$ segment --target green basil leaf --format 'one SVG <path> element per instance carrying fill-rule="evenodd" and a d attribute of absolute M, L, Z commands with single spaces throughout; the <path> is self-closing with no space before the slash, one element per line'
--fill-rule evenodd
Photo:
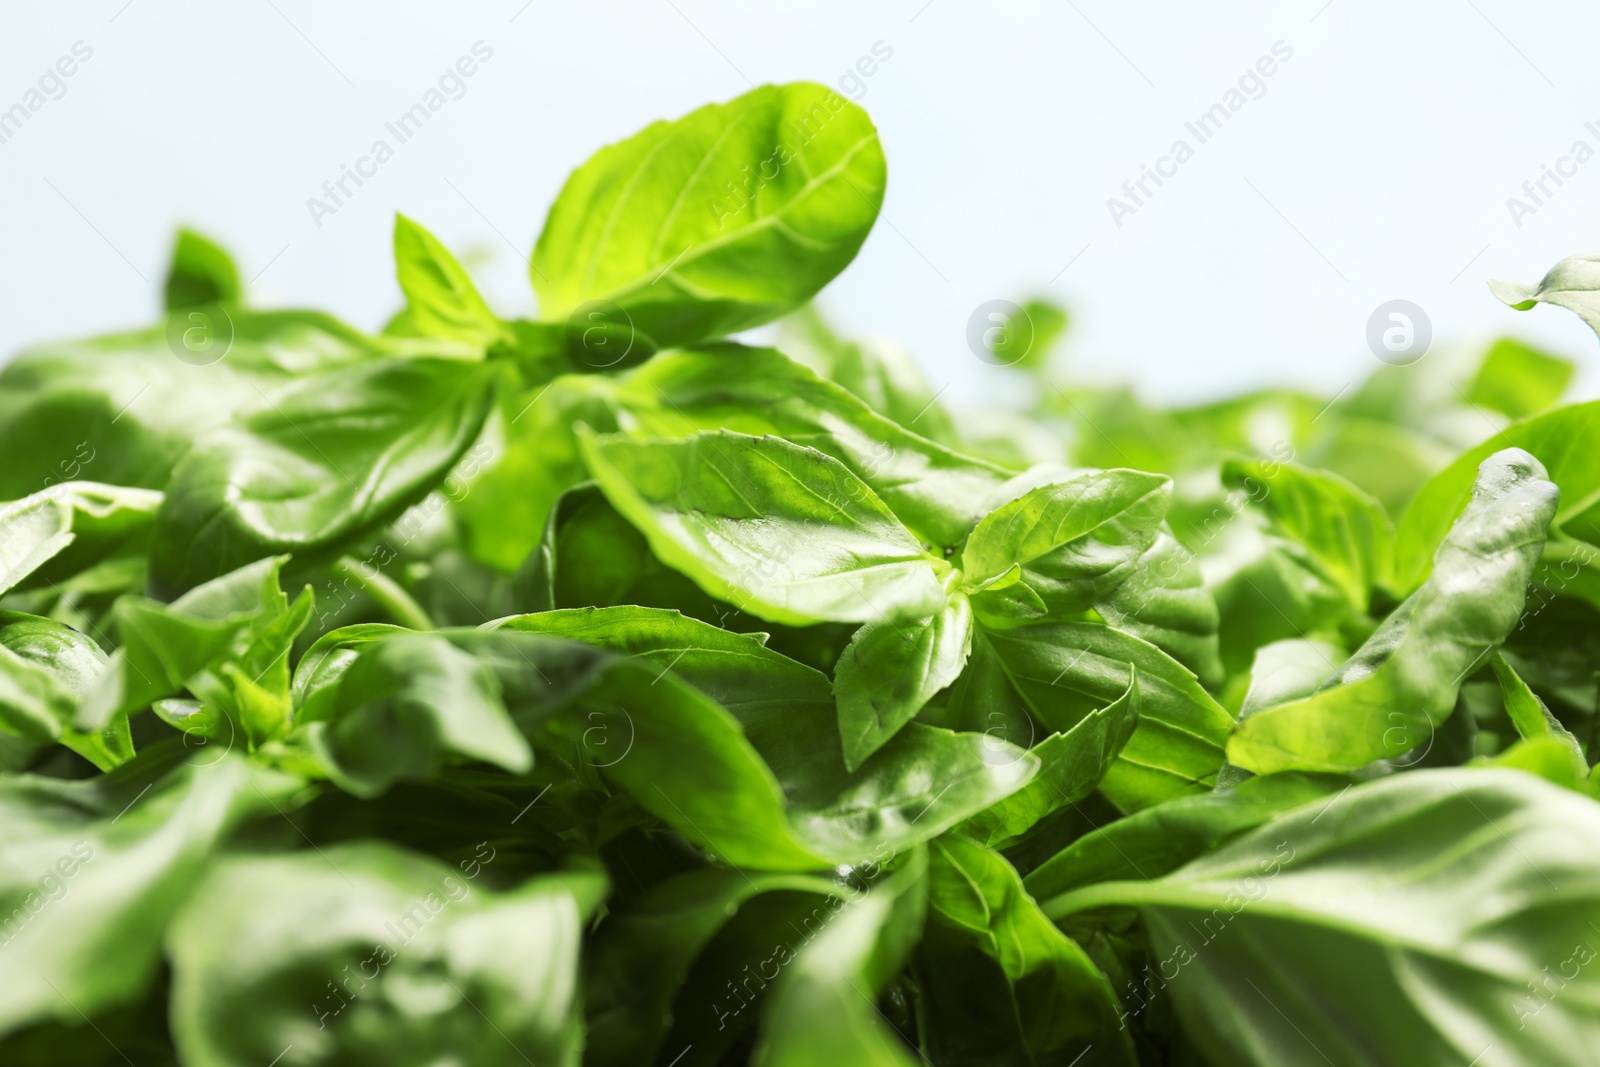
<path fill-rule="evenodd" d="M 109 770 L 132 758 L 134 750 L 126 715 L 117 716 L 101 730 L 82 733 L 71 726 L 79 700 L 103 671 L 107 656 L 92 639 L 54 620 L 8 611 L 0 611 L 0 728 L 39 743 L 58 742 L 79 753 L 102 770 Z"/>
<path fill-rule="evenodd" d="M 1230 461 L 1223 466 L 1223 483 L 1246 494 L 1264 516 L 1269 536 L 1327 583 L 1341 591 L 1355 614 L 1366 614 L 1372 589 L 1392 585 L 1394 527 L 1380 503 L 1336 475 L 1283 463 Z"/>
<path fill-rule="evenodd" d="M 243 290 L 237 268 L 230 254 L 218 244 L 201 234 L 187 228 L 179 228 L 164 286 L 165 307 L 169 311 L 216 303 L 236 303 L 242 300 Z"/>
<path fill-rule="evenodd" d="M 1016 747 L 979 734 L 961 734 L 912 722 L 852 773 L 846 772 L 828 680 L 824 675 L 762 646 L 761 635 L 735 634 L 667 610 L 619 607 L 545 612 L 504 620 L 503 628 L 570 638 L 638 656 L 708 695 L 731 714 L 783 790 L 789 823 L 814 852 L 838 862 L 857 862 L 884 849 L 902 850 L 930 839 L 1023 787 L 1038 765 L 1036 760 Z"/>
<path fill-rule="evenodd" d="M 1003 847 L 1052 813 L 1078 801 L 1094 791 L 1131 738 L 1139 720 L 1140 701 L 1137 670 L 1131 667 L 1128 688 L 1119 698 L 1085 717 L 1065 732 L 1053 734 L 1029 750 L 1041 763 L 1039 773 L 1021 790 L 978 813 L 961 826 L 961 832 L 990 848 Z"/>
<path fill-rule="evenodd" d="M 1138 1062 L 1112 986 L 1086 953 L 1046 918 L 1005 858 L 971 841 L 950 835 L 930 845 L 927 928 L 917 954 L 929 1048 L 933 1062 L 960 1064 L 987 1062 L 1081 1062 L 1132 1067 Z"/>
<path fill-rule="evenodd" d="M 949 552 L 959 547 L 980 517 L 1010 496 L 1011 472 L 985 461 L 964 456 L 911 431 L 922 427 L 916 418 L 905 428 L 873 412 L 859 399 L 771 348 L 752 348 L 729 343 L 661 354 L 623 379 L 618 388 L 630 432 L 679 437 L 695 431 L 728 429 L 756 435 L 772 434 L 830 455 L 845 465 L 922 540 Z"/>
<path fill-rule="evenodd" d="M 200 441 L 175 469 L 159 514 L 151 560 L 151 586 L 171 595 L 255 559 L 281 552 L 327 555 L 399 514 L 438 484 L 480 432 L 492 398 L 493 370 L 485 364 L 440 359 L 384 359 L 306 379 Z"/>
<path fill-rule="evenodd" d="M 420 336 L 462 341 L 470 345 L 486 347 L 503 337 L 504 330 L 499 319 L 488 306 L 465 270 L 453 254 L 421 225 L 397 213 L 395 218 L 393 240 L 398 282 L 407 299 L 410 321 Z"/>
<path fill-rule="evenodd" d="M 0 593 L 62 581 L 106 559 L 112 553 L 141 549 L 163 496 L 159 492 L 77 481 L 64 482 L 0 508 Z"/>
<path fill-rule="evenodd" d="M 1484 461 L 1470 501 L 1437 553 L 1431 578 L 1381 626 L 1343 668 L 1310 697 L 1256 712 L 1242 720 L 1228 744 L 1228 760 L 1257 774 L 1286 770 L 1346 771 L 1379 759 L 1395 757 L 1431 741 L 1434 730 L 1453 712 L 1460 683 L 1509 635 L 1522 612 L 1526 589 L 1556 510 L 1560 491 L 1546 478 L 1543 466 L 1526 452 L 1510 448 Z"/>
<path fill-rule="evenodd" d="M 814 1067 L 819 1064 L 848 1064 L 866 1067 L 912 1067 L 917 1061 L 879 1017 L 873 1002 L 906 959 L 921 931 L 927 907 L 929 861 L 925 849 L 918 848 L 860 899 L 846 903 L 819 932 L 814 932 L 775 983 L 751 1063 L 757 1067 Z"/>
<path fill-rule="evenodd" d="M 290 711 L 287 658 L 295 637 L 308 621 L 313 601 L 307 591 L 292 606 L 278 584 L 283 557 L 261 560 L 198 586 L 168 605 L 136 596 L 120 598 L 111 614 L 120 642 L 98 679 L 85 691 L 76 713 L 76 726 L 86 730 L 99 728 L 187 687 L 209 704 L 216 715 L 200 734 L 208 739 L 256 743 L 278 735 L 287 725 Z"/>
<path fill-rule="evenodd" d="M 1538 350 L 1513 338 L 1499 338 L 1491 345 L 1467 391 L 1467 399 L 1472 403 L 1498 411 L 1513 419 L 1525 418 L 1547 409 L 1557 403 L 1568 387 L 1577 368 L 1572 362 Z"/>
<path fill-rule="evenodd" d="M 1014 564 L 1021 564 L 1022 580 L 1056 617 L 1078 612 L 1104 597 L 1130 576 L 1136 560 L 1151 546 L 1170 501 L 1172 482 L 1166 477 L 1125 470 L 1107 470 L 1036 488 L 985 516 L 973 530 L 962 553 L 962 569 L 968 583 L 979 584 L 1000 576 Z M 975 608 L 982 614 L 989 599 L 1005 592 L 977 594 Z"/>
<path fill-rule="evenodd" d="M 853 771 L 908 723 L 934 695 L 956 680 L 967 660 L 971 645 L 973 624 L 970 602 L 964 593 L 953 593 L 943 610 L 925 618 L 900 622 L 890 619 L 865 624 L 855 633 L 835 668 L 834 686 L 846 768 Z"/>
<path fill-rule="evenodd" d="M 805 302 L 853 259 L 877 217 L 885 186 L 885 166 L 877 134 L 865 112 L 822 85 L 765 85 L 725 104 L 709 105 L 673 122 L 655 122 L 629 139 L 604 148 L 571 175 L 551 209 L 530 264 L 543 319 L 561 320 L 588 302 L 604 301 L 662 347 L 725 335 L 769 321 Z"/>
<path fill-rule="evenodd" d="M 578 954 L 586 922 L 598 907 L 605 881 L 595 873 L 543 875 L 501 894 L 477 884 L 465 861 L 456 868 L 380 842 L 359 842 L 278 855 L 242 856 L 222 861 L 174 923 L 167 942 L 173 966 L 172 1023 L 182 1062 L 207 1067 L 265 1064 L 291 1047 L 297 1064 L 436 1064 L 451 1057 L 488 1067 L 537 1064 L 578 1067 L 583 1043 Z"/>
<path fill-rule="evenodd" d="M 843 898 L 849 891 L 837 883 L 809 876 L 709 869 L 688 872 L 658 885 L 625 910 L 609 913 L 599 927 L 588 963 L 586 1008 L 589 1033 L 585 1062 L 604 1067 L 624 1067 L 652 1061 L 673 1023 L 672 1004 L 688 978 L 690 967 L 712 939 L 747 902 L 768 893 L 803 893 L 817 899 Z M 775 968 L 792 960 L 793 954 L 785 949 L 788 958 L 772 959 Z M 763 986 L 769 980 L 759 963 L 755 970 Z"/>
<path fill-rule="evenodd" d="M 1488 284 L 1495 297 L 1516 310 L 1529 310 L 1539 303 L 1548 303 L 1571 310 L 1600 335 L 1600 299 L 1596 292 L 1600 287 L 1600 254 L 1590 253 L 1566 257 L 1553 266 L 1535 286 L 1500 280 L 1491 280 Z"/>
<path fill-rule="evenodd" d="M 0 372 L 0 454 L 8 458 L 0 473 L 0 497 L 14 500 L 60 481 L 91 477 L 104 484 L 160 489 L 193 441 L 305 375 L 374 358 L 381 350 L 377 342 L 326 315 L 303 311 L 254 312 L 234 306 L 224 315 L 215 308 L 192 309 L 174 317 L 172 330 L 159 326 L 139 332 L 41 346 L 18 354 Z"/>
<path fill-rule="evenodd" d="M 431 779 L 448 755 L 489 762 L 516 773 L 531 769 L 533 754 L 501 703 L 496 676 L 473 657 L 441 637 L 404 633 L 368 645 L 346 665 L 326 717 L 308 726 L 308 741 L 325 760 L 335 782 L 359 798 L 380 795 L 398 781 Z"/>
<path fill-rule="evenodd" d="M 1029 892 L 1040 900 L 1099 882 L 1162 877 L 1217 846 L 1292 809 L 1329 797 L 1350 784 L 1349 779 L 1288 773 L 1251 778 L 1207 794 L 1177 797 L 1144 809 L 1085 834 L 1029 873 L 1024 882 Z"/>
<path fill-rule="evenodd" d="M 1396 575 L 1401 591 L 1415 590 L 1427 577 L 1434 554 L 1472 496 L 1480 467 L 1490 456 L 1507 449 L 1520 449 L 1532 454 L 1548 471 L 1548 478 L 1560 489 L 1561 503 L 1551 525 L 1569 537 L 1600 546 L 1600 400 L 1568 406 L 1510 425 L 1488 441 L 1460 455 L 1421 489 L 1402 517 L 1397 530 Z"/>
<path fill-rule="evenodd" d="M 819 452 L 778 439 L 727 432 L 701 433 L 682 441 L 587 438 L 582 447 L 591 472 L 611 503 L 645 534 L 656 556 L 693 579 L 709 594 L 773 622 L 800 625 L 824 620 L 862 621 L 930 615 L 945 602 L 935 561 L 877 497 L 839 462 Z"/>
<path fill-rule="evenodd" d="M 1118 806 L 1130 811 L 1173 796 L 1207 789 L 1223 763 L 1223 747 L 1234 719 L 1201 687 L 1192 673 L 1150 644 L 1103 624 L 1062 622 L 983 631 L 974 640 L 974 662 L 981 644 L 994 672 L 1033 718 L 1053 732 L 1066 732 L 1093 711 L 1117 700 L 1127 689 L 1130 667 L 1138 671 L 1141 716 L 1132 736 L 1100 784 L 1101 791 Z"/>
<path fill-rule="evenodd" d="M 1418 771 L 1357 787 L 1334 802 L 1309 804 L 1155 882 L 1108 882 L 1044 901 L 1044 911 L 1058 920 L 1096 906 L 1136 907 L 1144 920 L 1155 958 L 1170 961 L 1163 976 L 1185 1030 L 1214 1062 L 1262 1066 L 1320 1061 L 1392 1065 L 1478 1061 L 1486 1065 L 1586 1065 L 1600 1036 L 1600 969 L 1588 965 L 1600 956 L 1600 935 L 1590 924 L 1600 900 L 1600 812 L 1593 801 L 1519 773 L 1487 770 Z"/>
<path fill-rule="evenodd" d="M 1131 574 L 1106 597 L 1094 604 L 1094 610 L 1110 625 L 1156 646 L 1194 673 L 1207 686 L 1220 686 L 1225 674 L 1220 657 L 1220 611 L 1211 590 L 1206 586 L 1196 555 L 1183 547 L 1167 529 L 1160 529 L 1146 551 L 1134 562 Z"/>
<path fill-rule="evenodd" d="M 298 783 L 253 766 L 236 754 L 197 756 L 193 762 L 177 763 L 182 748 L 169 746 L 143 755 L 110 774 L 79 782 L 29 775 L 0 777 L 0 975 L 0 1033 L 46 1018 L 79 1024 L 88 1015 L 137 998 L 156 975 L 164 927 L 199 879 L 215 847 L 247 816 L 281 802 Z"/>

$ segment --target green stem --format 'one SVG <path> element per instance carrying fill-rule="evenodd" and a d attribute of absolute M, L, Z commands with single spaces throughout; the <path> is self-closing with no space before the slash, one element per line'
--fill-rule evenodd
<path fill-rule="evenodd" d="M 1150 882 L 1128 881 L 1113 881 L 1094 884 L 1070 891 L 1040 902 L 1040 907 L 1049 919 L 1056 921 L 1082 911 L 1108 906 L 1135 907 L 1142 904 L 1171 903 L 1173 891 Z"/>
<path fill-rule="evenodd" d="M 331 569 L 334 574 L 347 580 L 377 603 L 388 615 L 401 625 L 416 630 L 432 630 L 438 628 L 422 607 L 398 584 L 373 567 L 363 565 L 345 555 L 336 561 Z"/>

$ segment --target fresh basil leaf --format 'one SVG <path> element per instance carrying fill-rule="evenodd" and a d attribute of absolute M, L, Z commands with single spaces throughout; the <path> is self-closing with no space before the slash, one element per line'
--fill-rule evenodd
<path fill-rule="evenodd" d="M 927 928 L 917 953 L 918 971 L 926 1001 L 923 1011 L 930 1054 L 934 1062 L 955 1064 L 1069 1062 L 1132 1066 L 1138 1061 L 1111 984 L 1080 947 L 1046 918 L 1006 859 L 981 845 L 950 835 L 930 845 Z"/>
<path fill-rule="evenodd" d="M 1220 656 L 1220 612 L 1211 590 L 1206 587 L 1196 555 L 1184 548 L 1168 530 L 1160 529 L 1150 545 L 1134 563 L 1130 575 L 1107 596 L 1094 604 L 1094 611 L 1111 626 L 1153 644 L 1194 673 L 1207 687 L 1220 685 L 1225 675 Z"/>
<path fill-rule="evenodd" d="M 52 1018 L 77 1023 L 87 1015 L 137 998 L 155 976 L 164 926 L 197 882 L 213 850 L 247 816 L 281 802 L 298 783 L 253 766 L 235 753 L 201 756 L 181 764 L 182 748 L 164 745 L 106 775 L 78 782 L 24 774 L 0 777 L 0 922 L 0 1032 L 9 1032 L 23 1024 Z"/>
<path fill-rule="evenodd" d="M 13 500 L 59 482 L 91 477 L 104 484 L 162 489 L 174 466 L 198 436 L 227 424 L 238 411 L 253 407 L 303 376 L 374 358 L 381 350 L 378 343 L 327 315 L 305 311 L 254 312 L 232 306 L 225 319 L 213 310 L 190 311 L 200 322 L 178 321 L 174 341 L 163 327 L 81 341 L 45 345 L 20 353 L 0 371 L 0 454 L 8 459 L 0 471 L 0 497 Z"/>
<path fill-rule="evenodd" d="M 1600 810 L 1592 801 L 1521 774 L 1484 769 L 1413 772 L 1353 789 L 1332 804 L 1309 804 L 1155 882 L 1108 882 L 1044 901 L 1044 911 L 1058 921 L 1099 906 L 1137 907 L 1158 958 L 1176 961 L 1167 983 L 1185 1030 L 1215 1062 L 1269 1066 L 1318 1060 L 1386 1065 L 1469 1061 L 1490 1065 L 1587 1063 L 1600 1036 L 1600 970 L 1587 965 L 1600 955 L 1600 937 L 1590 923 L 1600 899 Z"/>
<path fill-rule="evenodd" d="M 489 762 L 516 773 L 532 768 L 533 754 L 500 701 L 496 676 L 471 656 L 439 637 L 406 633 L 390 636 L 361 650 L 347 666 L 326 715 L 308 727 L 308 742 L 327 764 L 336 784 L 359 797 L 377 797 L 399 780 L 427 780 L 437 772 L 445 758 L 455 756 Z"/>
<path fill-rule="evenodd" d="M 974 662 L 979 659 L 979 645 L 1018 702 L 1051 732 L 1066 732 L 1093 711 L 1117 700 L 1127 689 L 1130 667 L 1138 671 L 1141 714 L 1135 732 L 1099 785 L 1108 798 L 1127 811 L 1170 797 L 1206 789 L 1223 763 L 1223 747 L 1234 720 L 1203 688 L 1189 671 L 1150 644 L 1102 624 L 1062 622 L 983 631 L 974 640 Z"/>
<path fill-rule="evenodd" d="M 1329 797 L 1350 784 L 1349 779 L 1288 773 L 1251 778 L 1208 794 L 1176 797 L 1086 833 L 1028 874 L 1024 882 L 1031 895 L 1043 899 L 1098 882 L 1162 877 L 1243 832 L 1253 829 L 1290 810 Z"/>
<path fill-rule="evenodd" d="M 988 462 L 965 456 L 912 432 L 921 422 L 905 428 L 873 412 L 859 399 L 773 349 L 746 347 L 729 343 L 661 354 L 619 382 L 619 401 L 625 409 L 629 431 L 660 436 L 682 436 L 697 430 L 729 429 L 755 435 L 774 434 L 796 444 L 812 447 L 840 461 L 893 511 L 922 541 L 951 553 L 959 547 L 980 517 L 1011 496 L 1011 472 Z"/>
<path fill-rule="evenodd" d="M 1259 711 L 1242 720 L 1228 744 L 1228 760 L 1257 774 L 1288 770 L 1346 771 L 1426 745 L 1454 708 L 1459 685 L 1510 633 L 1522 612 L 1527 585 L 1556 511 L 1560 491 L 1546 478 L 1543 466 L 1526 452 L 1510 448 L 1484 461 L 1470 502 L 1439 549 L 1430 579 L 1390 617 L 1344 667 L 1310 697 Z"/>
<path fill-rule="evenodd" d="M 587 479 L 574 428 L 581 423 L 601 433 L 618 430 L 612 399 L 598 378 L 567 374 L 536 389 L 524 391 L 504 390 L 483 435 L 491 450 L 488 461 L 467 482 L 464 493 L 452 494 L 451 513 L 461 526 L 469 553 L 478 561 L 508 574 L 517 571 L 536 547 L 561 494 Z"/>
<path fill-rule="evenodd" d="M 1558 402 L 1570 383 L 1577 368 L 1572 362 L 1546 353 L 1512 338 L 1499 338 L 1489 348 L 1467 391 L 1467 398 L 1470 402 L 1502 413 L 1513 419 L 1524 418 L 1548 409 Z"/>
<path fill-rule="evenodd" d="M 972 640 L 972 611 L 967 596 L 956 591 L 942 610 L 926 618 L 900 622 L 890 619 L 864 624 L 856 633 L 836 665 L 833 690 L 838 704 L 839 731 L 843 741 L 846 768 L 852 771 L 893 737 L 934 695 L 956 680 L 967 660 Z"/>
<path fill-rule="evenodd" d="M 990 848 L 1003 847 L 1049 815 L 1084 798 L 1097 787 L 1132 736 L 1139 719 L 1140 700 L 1136 668 L 1131 668 L 1128 687 L 1120 697 L 1085 717 L 1066 731 L 1053 734 L 1029 750 L 1041 763 L 1040 771 L 1023 789 L 979 812 L 961 826 L 961 832 Z"/>
<path fill-rule="evenodd" d="M 564 610 L 521 616 L 500 623 L 504 628 L 580 640 L 648 660 L 654 669 L 668 671 L 712 698 L 737 720 L 750 744 L 770 768 L 784 793 L 790 823 L 811 849 L 838 862 L 856 862 L 883 849 L 902 850 L 928 840 L 1021 788 L 1037 768 L 1037 760 L 1002 740 L 910 723 L 852 774 L 845 771 L 834 703 L 826 676 L 764 647 L 760 635 L 734 634 L 670 611 L 622 607 L 593 610 Z"/>
<path fill-rule="evenodd" d="M 1520 449 L 1532 454 L 1548 471 L 1548 477 L 1560 490 L 1561 504 L 1551 525 L 1569 537 L 1600 546 L 1600 429 L 1600 401 L 1571 405 L 1510 425 L 1489 440 L 1459 456 L 1422 487 L 1402 517 L 1397 530 L 1396 573 L 1400 591 L 1415 590 L 1427 577 L 1434 554 L 1472 496 L 1482 462 L 1503 450 Z"/>
<path fill-rule="evenodd" d="M 237 268 L 230 254 L 216 242 L 188 228 L 180 228 L 173 248 L 172 257 L 164 285 L 165 308 L 169 311 L 216 303 L 236 303 L 242 300 L 243 290 Z"/>
<path fill-rule="evenodd" d="M 490 406 L 494 374 L 486 364 L 440 359 L 379 360 L 307 379 L 206 437 L 177 465 L 159 513 L 151 558 L 151 584 L 156 590 L 175 594 L 257 558 L 282 552 L 327 555 L 399 514 L 438 484 L 477 436 Z"/>
<path fill-rule="evenodd" d="M 141 550 L 163 496 L 159 492 L 76 481 L 62 483 L 0 508 L 0 593 L 65 580 L 119 552 Z"/>
<path fill-rule="evenodd" d="M 107 657 L 94 641 L 73 629 L 49 619 L 8 611 L 0 611 L 0 728 L 39 743 L 60 743 L 79 753 L 104 772 L 132 759 L 134 750 L 126 715 L 117 716 L 101 730 L 82 733 L 71 726 L 78 701 L 103 671 Z"/>
<path fill-rule="evenodd" d="M 584 1061 L 599 1067 L 624 1067 L 652 1061 L 673 1023 L 672 1001 L 688 980 L 690 967 L 712 939 L 747 902 L 770 892 L 802 894 L 831 903 L 848 898 L 849 890 L 837 883 L 809 876 L 707 869 L 685 873 L 658 885 L 629 908 L 608 914 L 597 931 L 586 976 L 586 1007 L 589 1036 Z M 794 954 L 784 946 L 772 963 L 775 968 L 788 963 Z M 762 985 L 774 977 L 765 975 L 764 959 L 754 968 Z"/>
<path fill-rule="evenodd" d="M 885 167 L 877 133 L 863 110 L 821 85 L 765 85 L 725 104 L 709 105 L 673 122 L 655 122 L 629 139 L 604 148 L 571 175 L 551 209 L 530 264 L 544 319 L 561 320 L 590 302 L 604 301 L 632 326 L 665 347 L 725 335 L 769 321 L 805 302 L 853 259 L 877 217 L 885 186 Z"/>
<path fill-rule="evenodd" d="M 639 805 L 681 834 L 736 866 L 777 871 L 811 871 L 851 857 L 823 857 L 789 824 L 781 785 L 742 733 L 738 721 L 712 699 L 656 665 L 540 635 L 504 629 L 447 632 L 444 636 L 488 665 L 499 678 L 505 703 L 522 730 L 540 746 L 615 783 Z"/>
<path fill-rule="evenodd" d="M 499 319 L 488 306 L 465 270 L 453 254 L 421 225 L 398 213 L 395 218 L 393 240 L 398 281 L 408 301 L 409 321 L 420 336 L 444 338 L 486 348 L 502 337 L 505 332 Z"/>
<path fill-rule="evenodd" d="M 174 923 L 167 940 L 174 973 L 172 1008 L 174 1036 L 185 1063 L 217 1067 L 265 1063 L 289 1050 L 299 1064 L 436 1064 L 451 1057 L 488 1067 L 534 1063 L 578 1067 L 583 1043 L 578 957 L 584 928 L 603 896 L 604 879 L 595 873 L 553 873 L 499 894 L 477 884 L 464 862 L 456 868 L 380 842 L 359 842 L 278 855 L 241 856 L 222 861 Z"/>
<path fill-rule="evenodd" d="M 296 635 L 308 623 L 312 602 L 307 591 L 292 606 L 278 584 L 283 557 L 261 560 L 198 586 L 168 605 L 137 597 L 122 597 L 113 608 L 113 622 L 120 641 L 99 677 L 84 693 L 75 717 L 79 729 L 97 729 L 186 688 L 207 702 L 216 716 L 192 723 L 207 739 L 256 743 L 276 736 L 287 726 L 290 714 L 287 657 Z"/>
<path fill-rule="evenodd" d="M 1600 252 L 1568 256 L 1552 267 L 1536 285 L 1491 279 L 1488 284 L 1495 297 L 1516 310 L 1529 310 L 1539 303 L 1547 303 L 1570 309 L 1600 335 L 1600 298 L 1595 293 L 1600 287 Z"/>
<path fill-rule="evenodd" d="M 1021 582 L 1046 605 L 1053 617 L 1067 617 L 1103 598 L 1129 577 L 1136 561 L 1151 545 L 1170 502 L 1171 479 L 1124 469 L 1092 473 L 1036 488 L 985 516 L 974 528 L 961 557 L 966 582 L 977 585 L 1001 576 L 1014 564 L 1021 564 Z M 994 599 L 1005 600 L 1012 587 L 975 594 L 975 609 L 982 615 Z M 1016 611 L 1000 611 L 1009 617 L 1023 614 Z"/>
<path fill-rule="evenodd" d="M 1392 585 L 1394 527 L 1380 503 L 1336 475 L 1284 463 L 1230 461 L 1223 466 L 1223 484 L 1246 495 L 1264 516 L 1270 539 L 1344 595 L 1353 613 L 1366 614 L 1372 590 Z"/>
<path fill-rule="evenodd" d="M 906 959 L 920 933 L 927 908 L 929 863 L 926 850 L 920 847 L 862 897 L 838 910 L 821 932 L 813 935 L 775 982 L 751 1063 L 757 1067 L 812 1067 L 819 1064 L 850 1064 L 865 1067 L 911 1067 L 917 1062 L 875 1011 L 874 1000 Z"/>
<path fill-rule="evenodd" d="M 583 451 L 591 472 L 611 503 L 645 534 L 656 556 L 693 579 L 709 594 L 774 622 L 801 625 L 824 620 L 861 621 L 930 615 L 946 600 L 938 576 L 945 563 L 930 556 L 882 502 L 842 464 L 819 452 L 778 439 L 725 432 L 701 433 L 682 441 L 644 440 L 616 437 L 584 439 Z"/>

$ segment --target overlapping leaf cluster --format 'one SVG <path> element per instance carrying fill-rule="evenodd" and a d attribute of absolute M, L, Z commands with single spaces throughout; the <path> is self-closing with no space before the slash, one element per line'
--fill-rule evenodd
<path fill-rule="evenodd" d="M 376 337 L 314 312 L 253 309 L 226 252 L 195 233 L 180 234 L 157 327 L 23 352 L 0 375 L 0 702 L 0 1062 L 16 1063 L 684 1065 L 1588 1064 L 1600 1042 L 1600 809 L 1594 798 L 1600 629 L 1600 407 L 1557 406 L 1573 367 L 1515 342 L 1382 372 L 1332 401 L 1281 390 L 1191 409 L 1150 410 L 1125 391 L 1056 385 L 1047 356 L 1065 317 L 1037 301 L 990 339 L 1035 385 L 1036 408 L 987 420 L 950 414 L 898 349 L 840 340 L 806 304 L 860 249 L 886 188 L 883 152 L 866 114 L 825 89 L 767 86 L 606 147 L 571 175 L 529 261 L 541 317 L 502 320 L 451 253 L 416 222 L 397 218 L 394 247 L 406 308 Z M 1594 310 L 1585 259 L 1501 296 Z M 774 348 L 727 337 L 782 318 Z"/>

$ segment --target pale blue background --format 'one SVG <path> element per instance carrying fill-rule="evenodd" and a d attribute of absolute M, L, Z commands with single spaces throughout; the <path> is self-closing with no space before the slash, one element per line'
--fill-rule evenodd
<path fill-rule="evenodd" d="M 1000 394 L 1005 374 L 972 358 L 963 339 L 969 311 L 987 299 L 1048 293 L 1075 312 L 1065 372 L 1134 382 L 1152 398 L 1203 399 L 1260 383 L 1299 384 L 1331 394 L 1376 365 L 1362 338 L 1368 313 L 1388 298 L 1411 298 L 1430 312 L 1437 343 L 1476 343 L 1511 329 L 1593 368 L 1600 348 L 1576 318 L 1548 307 L 1520 316 L 1493 302 L 1482 281 L 1491 275 L 1531 281 L 1563 255 L 1600 246 L 1600 158 L 1590 163 L 1519 229 L 1504 202 L 1568 149 L 1600 115 L 1595 85 L 1600 13 L 1592 4 L 1453 0 L 1206 4 L 901 2 L 768 5 L 690 0 L 619 3 L 313 3 L 308 0 L 143 0 L 41 5 L 0 0 L 0 109 L 17 101 L 45 68 L 81 38 L 95 55 L 0 153 L 0 196 L 6 219 L 0 256 L 0 355 L 44 339 L 141 324 L 151 319 L 173 225 L 189 221 L 234 247 L 261 303 L 320 306 L 375 329 L 398 303 L 387 252 L 392 211 L 402 208 L 473 259 L 487 295 L 506 314 L 533 310 L 523 259 L 566 172 L 604 142 L 764 81 L 808 78 L 833 83 L 879 40 L 893 50 L 861 98 L 879 125 L 891 165 L 885 215 L 857 261 L 823 299 L 848 329 L 902 340 L 957 407 Z M 304 203 L 480 38 L 495 56 L 353 200 L 317 229 Z M 1104 203 L 1280 39 L 1295 56 L 1136 216 L 1115 228 Z"/>

